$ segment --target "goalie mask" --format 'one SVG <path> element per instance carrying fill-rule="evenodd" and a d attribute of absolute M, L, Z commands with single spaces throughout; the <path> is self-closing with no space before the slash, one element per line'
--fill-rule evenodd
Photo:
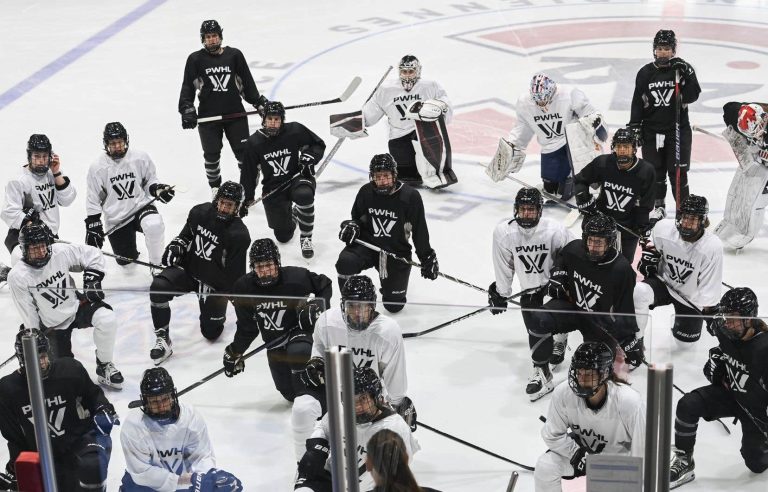
<path fill-rule="evenodd" d="M 15 354 L 22 372 L 26 370 L 25 360 L 24 360 L 22 339 L 25 335 L 34 338 L 37 346 L 39 364 L 42 378 L 45 379 L 48 375 L 52 364 L 49 357 L 49 353 L 50 347 L 48 339 L 45 334 L 36 328 L 23 328 L 17 333 L 14 346 L 15 350 Z"/>
<path fill-rule="evenodd" d="M 274 137 L 279 134 L 285 121 L 285 110 L 282 103 L 277 101 L 269 101 L 264 105 L 264 109 L 262 123 L 262 131 L 269 137 Z"/>
<path fill-rule="evenodd" d="M 369 178 L 373 186 L 374 191 L 378 194 L 385 195 L 389 195 L 395 191 L 397 183 L 397 164 L 394 158 L 389 154 L 375 154 L 371 160 L 369 168 Z"/>
<path fill-rule="evenodd" d="M 656 65 L 663 67 L 668 66 L 671 59 L 675 54 L 677 42 L 674 31 L 670 30 L 659 30 L 654 37 L 653 42 L 653 54 Z"/>
<path fill-rule="evenodd" d="M 538 73 L 532 77 L 530 88 L 530 93 L 533 100 L 542 110 L 546 111 L 548 106 L 556 95 L 557 90 L 557 86 L 554 80 L 542 73 Z"/>
<path fill-rule="evenodd" d="M 382 410 L 388 406 L 384 398 L 381 380 L 373 369 L 369 367 L 356 367 L 354 370 L 354 383 L 355 395 L 354 399 L 356 424 L 361 424 L 368 423 L 374 420 Z"/>
<path fill-rule="evenodd" d="M 523 188 L 518 191 L 515 199 L 514 208 L 514 217 L 519 226 L 528 229 L 536 227 L 541 219 L 543 206 L 543 198 L 539 190 L 535 188 Z"/>
<path fill-rule="evenodd" d="M 200 39 L 208 53 L 214 54 L 218 52 L 221 47 L 223 39 L 223 30 L 216 20 L 206 20 L 202 22 L 200 29 Z M 218 39 L 209 37 L 208 42 L 206 40 L 206 34 L 214 34 L 218 35 Z"/>
<path fill-rule="evenodd" d="M 279 249 L 272 239 L 266 238 L 254 240 L 250 249 L 249 256 L 250 266 L 256 278 L 256 283 L 260 286 L 265 287 L 273 285 L 278 282 L 280 275 L 281 260 Z"/>
<path fill-rule="evenodd" d="M 421 77 L 421 64 L 415 56 L 411 55 L 404 55 L 400 61 L 398 66 L 400 82 L 405 90 L 408 91 L 412 90 L 415 85 Z"/>
<path fill-rule="evenodd" d="M 213 203 L 217 219 L 228 222 L 239 216 L 239 211 L 244 199 L 244 190 L 241 184 L 232 181 L 228 181 L 223 183 L 216 193 Z"/>
<path fill-rule="evenodd" d="M 706 197 L 691 194 L 683 200 L 676 218 L 676 227 L 681 237 L 687 241 L 692 241 L 696 240 L 702 235 L 705 228 L 709 225 L 708 216 L 708 203 Z"/>
<path fill-rule="evenodd" d="M 738 287 L 729 290 L 723 295 L 718 305 L 718 313 L 715 322 L 718 331 L 727 338 L 734 340 L 741 340 L 752 326 L 754 321 L 749 318 L 755 318 L 758 314 L 758 301 L 754 292 L 750 288 Z"/>
<path fill-rule="evenodd" d="M 129 139 L 127 131 L 123 125 L 119 122 L 110 122 L 112 123 L 107 123 L 103 132 L 103 138 L 104 150 L 111 158 L 116 160 L 124 157 L 128 149 Z"/>
<path fill-rule="evenodd" d="M 594 396 L 613 374 L 613 354 L 610 348 L 603 342 L 585 342 L 580 345 L 573 354 L 568 376 L 568 383 L 573 392 L 578 396 L 585 399 Z"/>
<path fill-rule="evenodd" d="M 750 140 L 754 143 L 762 147 L 766 146 L 764 140 L 767 124 L 768 126 L 768 113 L 758 104 L 744 104 L 739 108 L 737 129 Z"/>
<path fill-rule="evenodd" d="M 25 225 L 20 231 L 18 239 L 22 255 L 22 261 L 35 268 L 40 268 L 46 265 L 49 261 L 52 255 L 53 234 L 49 228 L 42 222 L 36 222 Z"/>
<path fill-rule="evenodd" d="M 27 157 L 28 169 L 33 173 L 37 175 L 44 175 L 48 172 L 52 157 L 52 146 L 47 136 L 43 134 L 34 134 L 30 136 L 27 145 Z"/>
<path fill-rule="evenodd" d="M 341 290 L 341 303 L 342 317 L 349 330 L 356 331 L 363 331 L 370 325 L 378 314 L 375 310 L 376 296 L 375 288 L 370 278 L 364 275 L 353 275 L 347 279 Z"/>
<path fill-rule="evenodd" d="M 165 368 L 159 367 L 146 370 L 143 375 L 140 384 L 142 411 L 149 417 L 162 425 L 174 423 L 179 417 L 180 410 L 177 393 L 172 377 Z"/>
<path fill-rule="evenodd" d="M 597 262 L 601 262 L 611 257 L 616 251 L 615 246 L 617 235 L 616 223 L 613 218 L 602 214 L 596 214 L 584 220 L 582 237 L 583 241 L 583 246 L 590 261 Z"/>
<path fill-rule="evenodd" d="M 632 131 L 627 128 L 619 128 L 615 133 L 612 139 L 611 148 L 617 159 L 617 165 L 620 171 L 624 171 L 628 170 L 635 164 L 636 160 L 637 145 L 635 137 Z"/>

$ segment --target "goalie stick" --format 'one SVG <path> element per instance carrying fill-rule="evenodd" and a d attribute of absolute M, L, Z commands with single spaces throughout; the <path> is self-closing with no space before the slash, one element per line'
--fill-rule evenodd
<path fill-rule="evenodd" d="M 355 76 L 343 93 L 339 97 L 332 99 L 307 103 L 285 106 L 285 110 L 317 106 L 342 102 L 346 101 L 354 92 L 360 84 L 362 80 L 359 76 Z M 259 110 L 254 110 L 252 111 L 248 111 L 229 114 L 225 115 L 221 115 L 199 118 L 197 120 L 197 124 L 238 118 L 255 114 L 259 114 Z"/>

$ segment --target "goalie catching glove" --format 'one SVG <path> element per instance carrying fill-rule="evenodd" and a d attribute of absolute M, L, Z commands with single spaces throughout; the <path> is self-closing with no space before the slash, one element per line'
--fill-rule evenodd
<path fill-rule="evenodd" d="M 502 180 L 510 173 L 518 172 L 523 165 L 526 155 L 524 151 L 515 147 L 513 144 L 502 138 L 501 137 L 496 153 L 491 160 L 486 169 L 486 173 L 494 182 L 498 182 Z"/>
<path fill-rule="evenodd" d="M 423 102 L 421 101 L 414 101 L 406 112 L 405 117 L 407 119 L 429 122 L 435 121 L 449 110 L 447 103 L 437 99 L 429 99 Z"/>

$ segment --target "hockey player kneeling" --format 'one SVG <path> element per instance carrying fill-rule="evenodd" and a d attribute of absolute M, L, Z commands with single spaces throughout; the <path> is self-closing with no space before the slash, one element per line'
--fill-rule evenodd
<path fill-rule="evenodd" d="M 127 469 L 122 479 L 121 492 L 174 492 L 178 491 L 199 492 L 237 492 L 243 490 L 241 481 L 231 473 L 215 468 L 215 458 L 204 419 L 193 407 L 179 402 L 172 377 L 164 368 L 151 368 L 144 372 L 140 385 L 142 408 L 130 412 L 121 432 L 121 442 Z"/>
<path fill-rule="evenodd" d="M 54 360 L 49 359 L 49 341 L 37 328 L 20 330 L 16 336 L 15 351 L 20 366 L 18 370 L 0 379 L 0 431 L 8 443 L 9 459 L 4 473 L 0 473 L 0 490 L 18 490 L 13 465 L 21 451 L 37 451 L 22 343 L 22 337 L 29 336 L 36 340 L 42 383 L 43 398 L 47 408 L 47 419 L 57 484 L 60 490 L 69 492 L 106 491 L 107 470 L 111 452 L 111 429 L 120 423 L 113 406 L 106 398 L 101 388 L 93 383 L 81 363 L 71 357 L 64 357 Z"/>
<path fill-rule="evenodd" d="M 534 477 L 536 492 L 561 492 L 561 480 L 584 476 L 586 472 L 586 456 L 592 454 L 644 456 L 645 408 L 642 396 L 612 371 L 614 356 L 610 348 L 604 342 L 585 342 L 577 348 L 573 355 L 567 382 L 559 385 L 554 391 L 548 412 L 547 420 L 541 434 L 548 449 L 538 460 L 535 466 Z"/>
<path fill-rule="evenodd" d="M 354 399 L 356 423 L 357 461 L 360 484 L 359 491 L 371 491 L 376 486 L 370 472 L 366 471 L 365 463 L 367 455 L 366 446 L 372 436 L 382 429 L 387 429 L 398 434 L 404 442 L 409 461 L 420 448 L 408 425 L 392 408 L 385 398 L 381 382 L 375 371 L 369 367 L 356 367 L 354 371 L 354 382 L 355 394 Z M 329 492 L 333 491 L 330 467 L 330 431 L 327 413 L 316 425 L 311 437 L 306 442 L 306 452 L 301 459 L 298 466 L 298 475 L 294 490 L 301 492 Z"/>

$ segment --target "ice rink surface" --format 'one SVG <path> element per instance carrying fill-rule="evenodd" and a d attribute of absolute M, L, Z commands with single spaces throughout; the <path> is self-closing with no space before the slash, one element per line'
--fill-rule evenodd
<path fill-rule="evenodd" d="M 675 29 L 679 39 L 678 55 L 694 65 L 704 92 L 690 108 L 691 122 L 714 131 L 722 130 L 721 106 L 728 101 L 766 101 L 764 81 L 768 64 L 768 5 L 764 2 L 503 1 L 495 0 L 282 2 L 125 1 L 19 2 L 4 0 L 2 5 L 5 45 L 0 82 L 0 148 L 3 152 L 2 182 L 17 174 L 25 160 L 25 145 L 30 133 L 47 133 L 79 195 L 72 207 L 62 209 L 61 239 L 84 240 L 86 171 L 102 150 L 103 124 L 120 120 L 129 130 L 131 147 L 148 151 L 157 165 L 160 180 L 188 189 L 161 209 L 168 241 L 179 231 L 191 206 L 210 199 L 197 132 L 181 130 L 177 104 L 185 58 L 200 47 L 198 33 L 202 19 L 216 18 L 224 28 L 224 44 L 242 49 L 261 92 L 291 105 L 336 97 L 356 74 L 364 78 L 360 89 L 344 104 L 288 112 L 288 120 L 302 122 L 333 146 L 335 139 L 328 133 L 328 114 L 358 110 L 387 67 L 409 52 L 422 60 L 424 78 L 439 80 L 456 108 L 449 130 L 459 183 L 440 192 L 422 190 L 432 242 L 443 271 L 485 288 L 493 279 L 490 254 L 493 226 L 511 214 L 516 183 L 491 183 L 478 163 L 486 163 L 515 121 L 513 103 L 536 71 L 544 70 L 560 83 L 579 85 L 614 129 L 627 123 L 635 73 L 651 59 L 651 41 L 658 28 Z M 546 413 L 549 397 L 531 404 L 523 391 L 530 371 L 527 339 L 519 312 L 495 316 L 485 313 L 420 338 L 406 340 L 410 393 L 421 421 L 529 466 L 544 450 L 538 416 Z M 246 361 L 246 372 L 233 379 L 221 377 L 183 396 L 206 416 L 219 466 L 241 477 L 248 491 L 291 491 L 295 467 L 289 423 L 290 407 L 274 388 L 262 353 Z M 314 260 L 302 260 L 297 239 L 281 247 L 283 265 L 301 265 L 335 278 L 334 264 L 342 245 L 337 238 L 338 224 L 348 216 L 356 190 L 365 183 L 370 156 L 387 150 L 386 123 L 378 124 L 367 139 L 345 142 L 318 183 Z M 138 379 L 150 365 L 149 350 L 154 341 L 146 293 L 151 277 L 144 267 L 120 268 L 110 259 L 105 286 L 114 290 L 108 299 L 121 319 L 115 361 L 127 379 L 123 392 L 107 392 L 121 414 L 138 394 Z M 416 435 L 423 447 L 412 463 L 419 483 L 446 491 L 503 491 L 514 467 L 420 428 Z M 740 459 L 738 425 L 729 437 L 718 424 L 701 423 L 695 457 L 697 479 L 680 490 L 691 492 L 721 490 L 768 491 L 768 477 L 751 474 Z M 199 334 L 196 300 L 189 296 L 172 302 L 175 355 L 165 363 L 180 389 L 221 367 L 222 352 L 235 333 L 232 311 L 222 338 L 210 344 Z M 395 316 L 405 332 L 420 331 L 485 305 L 485 295 L 441 278 L 431 283 L 412 271 L 408 298 L 412 304 Z M 693 146 L 691 191 L 709 197 L 713 227 L 720 220 L 736 162 L 726 143 L 697 132 Z M 768 298 L 765 261 L 768 248 L 766 229 L 741 253 L 725 250 L 725 282 L 753 288 L 761 300 Z M 686 390 L 706 384 L 701 370 L 714 339 L 705 334 L 693 349 L 674 353 L 676 383 Z M 669 344 L 670 308 L 653 311 L 651 359 L 664 360 L 662 347 Z M 6 321 L 0 328 L 0 344 L 9 355 L 19 320 L 7 289 L 0 290 L 0 307 Z M 94 357 L 90 331 L 75 333 L 76 354 L 93 373 Z M 116 490 L 125 464 L 115 431 L 108 490 Z M 272 236 L 259 206 L 245 220 L 253 239 Z M 520 178 L 539 185 L 537 146 L 533 145 Z M 222 165 L 224 179 L 238 179 L 235 161 L 225 144 Z M 645 369 L 632 373 L 632 385 L 645 395 Z M 522 471 L 517 491 L 533 490 L 532 474 Z M 547 208 L 546 215 L 560 219 L 566 212 Z M 557 382 L 566 378 L 562 367 L 555 375 Z M 571 335 L 571 351 L 578 343 L 578 336 Z M 252 132 L 261 123 L 251 118 Z M 8 459 L 3 445 L 0 461 Z"/>

